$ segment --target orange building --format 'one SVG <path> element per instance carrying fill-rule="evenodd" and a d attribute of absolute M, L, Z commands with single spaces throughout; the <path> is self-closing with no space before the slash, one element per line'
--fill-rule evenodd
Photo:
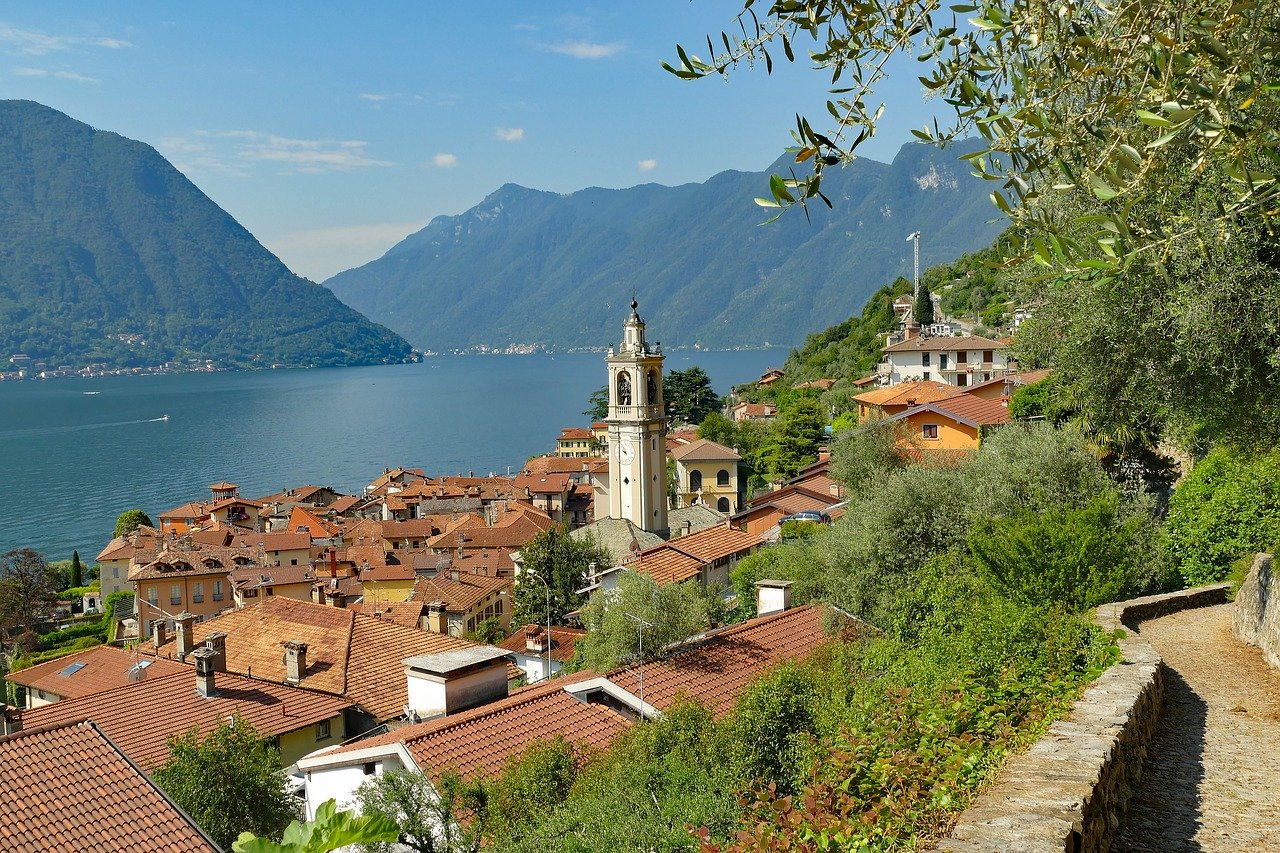
<path fill-rule="evenodd" d="M 897 415 L 893 419 L 906 424 L 911 445 L 924 451 L 972 451 L 977 449 L 986 433 L 1010 420 L 1006 405 L 1001 400 L 989 400 L 969 394 L 962 394 L 916 407 Z"/>

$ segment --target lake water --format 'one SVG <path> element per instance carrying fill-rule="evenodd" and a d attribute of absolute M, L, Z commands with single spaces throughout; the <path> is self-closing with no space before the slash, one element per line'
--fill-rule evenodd
<path fill-rule="evenodd" d="M 389 466 L 421 467 L 431 474 L 482 473 L 516 471 L 528 456 L 553 451 L 561 427 L 584 424 L 588 394 L 606 383 L 602 353 L 545 355 L 439 356 L 419 364 L 360 368 L 143 376 L 0 383 L 0 551 L 32 546 L 52 559 L 68 558 L 75 548 L 87 562 L 108 542 L 117 514 L 135 506 L 153 514 L 208 495 L 207 485 L 223 479 L 240 484 L 242 495 L 254 497 L 305 484 L 327 485 L 354 494 Z M 667 353 L 667 371 L 701 365 L 720 394 L 785 361 L 785 350 Z"/>

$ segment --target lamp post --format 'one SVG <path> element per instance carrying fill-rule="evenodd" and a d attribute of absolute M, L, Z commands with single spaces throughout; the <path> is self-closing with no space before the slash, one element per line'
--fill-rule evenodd
<path fill-rule="evenodd" d="M 639 690 L 639 699 L 640 703 L 639 714 L 641 722 L 645 720 L 644 686 L 643 665 L 644 667 L 643 646 L 643 631 L 645 627 L 652 628 L 654 627 L 652 623 L 648 622 L 633 614 L 624 611 L 623 615 L 638 623 L 639 627 L 639 666 L 638 670 Z"/>
<path fill-rule="evenodd" d="M 917 294 L 920 286 L 919 269 L 919 244 L 921 233 L 918 229 L 906 237 L 907 241 L 911 241 L 914 245 L 913 250 L 914 257 L 913 268 L 913 294 Z"/>
<path fill-rule="evenodd" d="M 544 675 L 545 680 L 551 678 L 551 653 L 553 641 L 551 627 L 551 591 L 549 583 L 547 579 L 535 575 L 539 581 L 543 583 L 546 595 L 546 634 L 545 638 L 546 648 L 546 667 Z M 520 574 L 527 575 L 532 574 L 527 570 Z"/>

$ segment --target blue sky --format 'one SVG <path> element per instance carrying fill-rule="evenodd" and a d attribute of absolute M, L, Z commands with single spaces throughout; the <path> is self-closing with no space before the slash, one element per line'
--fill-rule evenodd
<path fill-rule="evenodd" d="M 551 191 L 701 181 L 724 169 L 762 170 L 785 149 L 797 110 L 820 120 L 825 114 L 825 76 L 802 65 L 739 72 L 730 80 L 680 81 L 659 68 L 659 60 L 674 60 L 675 42 L 705 54 L 705 36 L 729 28 L 742 4 L 723 0 L 673 0 L 588 4 L 374 2 L 367 7 L 327 2 L 78 2 L 7 0 L 0 8 L 0 98 L 35 99 L 92 125 L 147 142 L 160 151 L 298 273 L 317 280 L 372 259 L 435 216 L 462 212 L 507 181 Z M 859 150 L 886 161 L 931 114 L 910 61 L 897 65 L 879 96 L 889 104 L 878 136 Z"/>

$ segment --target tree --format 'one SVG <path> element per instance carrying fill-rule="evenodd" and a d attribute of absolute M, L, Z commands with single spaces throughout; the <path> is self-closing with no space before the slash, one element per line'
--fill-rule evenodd
<path fill-rule="evenodd" d="M 77 588 L 83 586 L 84 580 L 84 571 L 78 554 L 78 550 L 73 550 L 70 572 L 70 587 Z"/>
<path fill-rule="evenodd" d="M 933 324 L 935 319 L 934 314 L 932 296 L 927 286 L 922 283 L 916 290 L 913 312 L 915 321 L 922 326 L 929 326 Z"/>
<path fill-rule="evenodd" d="M 327 853 L 353 845 L 395 841 L 401 832 L 395 822 L 382 814 L 357 815 L 351 811 L 337 811 L 336 800 L 330 799 L 319 806 L 314 820 L 306 823 L 292 822 L 285 830 L 280 842 L 260 838 L 249 832 L 242 832 L 232 846 L 233 853 Z"/>
<path fill-rule="evenodd" d="M 15 628 L 31 629 L 37 624 L 47 619 L 56 603 L 60 586 L 58 574 L 44 560 L 39 553 L 31 549 L 15 549 L 0 555 L 0 628 L 7 638 Z"/>
<path fill-rule="evenodd" d="M 169 740 L 170 759 L 152 774 L 154 780 L 220 847 L 229 848 L 243 830 L 259 836 L 279 837 L 289 824 L 300 817 L 300 802 L 289 792 L 287 778 L 280 768 L 280 754 L 269 738 L 261 737 L 250 723 L 237 715 L 201 737 L 196 727 Z"/>
<path fill-rule="evenodd" d="M 905 422 L 881 418 L 855 430 L 843 432 L 836 437 L 832 449 L 831 475 L 852 490 L 860 489 L 864 484 L 878 480 L 894 470 L 904 467 L 909 458 L 904 451 L 911 446 L 912 435 Z"/>
<path fill-rule="evenodd" d="M 682 641 L 714 624 L 720 617 L 719 599 L 714 591 L 704 590 L 695 580 L 679 584 L 658 585 L 649 575 L 626 570 L 620 574 L 617 589 L 595 596 L 583 610 L 583 622 L 589 633 L 578 644 L 585 667 L 604 673 L 623 663 L 633 663 L 658 657 L 666 646 Z M 645 621 L 649 626 L 642 626 L 632 616 Z M 639 652 L 643 638 L 643 658 Z"/>
<path fill-rule="evenodd" d="M 479 849 L 479 826 L 463 827 L 458 819 L 462 810 L 476 812 L 484 803 L 484 789 L 463 781 L 455 774 L 445 774 L 435 786 L 421 771 L 389 771 L 370 777 L 355 791 L 361 814 L 380 816 L 392 821 L 400 828 L 398 837 L 364 844 L 362 848 L 367 853 L 393 853 L 407 848 L 416 853 L 460 853 Z"/>
<path fill-rule="evenodd" d="M 1268 443 L 1280 435 L 1277 411 L 1280 281 L 1273 225 L 1280 189 L 1280 87 L 1274 86 L 1274 58 L 1280 49 L 1280 8 L 1275 3 L 1153 0 L 1066 4 L 1051 0 L 992 0 L 954 5 L 948 13 L 932 0 L 872 0 L 868 3 L 776 0 L 762 15 L 744 8 L 741 37 L 729 32 L 704 60 L 682 49 L 669 70 L 685 80 L 726 73 L 759 60 L 771 71 L 775 55 L 794 61 L 800 43 L 813 43 L 808 59 L 831 80 L 833 125 L 818 129 L 798 117 L 796 163 L 809 174 L 772 176 L 765 207 L 784 208 L 822 198 L 822 169 L 854 160 L 857 147 L 872 136 L 884 107 L 871 96 L 896 55 L 917 54 L 923 84 L 954 110 L 954 119 L 916 133 L 934 144 L 977 132 L 985 146 L 964 158 L 997 186 L 991 198 L 1014 222 L 1005 258 L 1027 266 L 1026 278 L 1044 285 L 1021 299 L 1046 303 L 1019 339 L 1042 344 L 1082 398 L 1076 406 L 1112 440 L 1170 418 L 1227 430 L 1231 438 L 1254 437 Z M 1272 268 L 1252 273 L 1237 264 Z"/>
<path fill-rule="evenodd" d="M 114 530 L 114 537 L 120 537 L 131 533 L 141 526 L 154 526 L 150 518 L 140 509 L 125 510 L 118 518 Z"/>
<path fill-rule="evenodd" d="M 780 406 L 778 418 L 767 441 L 760 450 L 760 464 L 771 476 L 785 478 L 793 476 L 803 467 L 817 460 L 818 450 L 825 438 L 825 429 L 826 422 L 816 397 L 807 394 L 794 396 L 786 403 Z"/>
<path fill-rule="evenodd" d="M 712 411 L 707 414 L 700 423 L 698 430 L 698 437 L 712 441 L 728 447 L 734 447 L 737 442 L 737 428 L 733 421 L 728 418 L 719 411 Z"/>
<path fill-rule="evenodd" d="M 545 623 L 547 616 L 547 587 L 549 586 L 552 624 L 562 624 L 566 613 L 578 608 L 585 597 L 577 592 L 586 585 L 585 577 L 592 562 L 603 568 L 613 564 L 612 554 L 592 540 L 578 540 L 569 535 L 568 526 L 560 524 L 540 533 L 520 549 L 521 567 L 515 591 L 515 624 Z"/>
<path fill-rule="evenodd" d="M 588 408 L 581 413 L 593 423 L 605 420 L 609 412 L 609 390 L 607 384 L 594 391 L 588 397 Z"/>
<path fill-rule="evenodd" d="M 666 404 L 666 412 L 673 423 L 700 424 L 708 414 L 721 408 L 721 401 L 711 387 L 710 379 L 703 369 L 696 365 L 683 371 L 672 371 L 665 376 L 663 384 L 663 394 Z"/>

